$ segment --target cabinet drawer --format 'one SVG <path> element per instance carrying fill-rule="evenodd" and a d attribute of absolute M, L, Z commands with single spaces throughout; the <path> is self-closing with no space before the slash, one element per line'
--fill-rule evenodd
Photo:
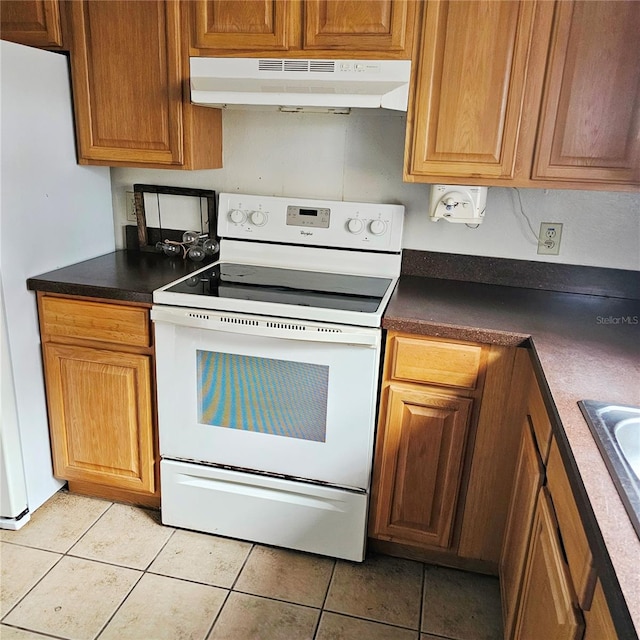
<path fill-rule="evenodd" d="M 587 611 L 590 607 L 596 578 L 591 551 L 564 467 L 555 438 L 551 444 L 547 469 L 547 483 L 556 514 L 572 580 L 581 608 Z"/>
<path fill-rule="evenodd" d="M 393 379 L 423 383 L 430 383 L 452 387 L 471 389 L 475 388 L 481 361 L 482 348 L 478 345 L 437 341 L 431 339 L 396 336 L 393 341 L 393 356 L 390 375 Z"/>
<path fill-rule="evenodd" d="M 82 339 L 143 347 L 151 346 L 149 311 L 145 308 L 98 302 L 90 302 L 45 296 L 40 300 L 41 328 L 44 340 L 53 336 Z"/>

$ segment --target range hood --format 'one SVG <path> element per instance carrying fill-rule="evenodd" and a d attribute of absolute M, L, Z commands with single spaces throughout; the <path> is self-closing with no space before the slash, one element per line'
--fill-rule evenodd
<path fill-rule="evenodd" d="M 286 107 L 295 110 L 314 109 L 384 108 L 406 112 L 407 108 L 411 62 L 407 60 L 330 60 L 191 57 L 190 62 L 191 100 L 193 104 L 216 107 L 243 106 L 265 106 Z"/>

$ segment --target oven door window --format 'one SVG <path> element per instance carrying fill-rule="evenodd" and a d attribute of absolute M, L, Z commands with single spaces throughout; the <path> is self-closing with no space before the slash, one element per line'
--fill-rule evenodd
<path fill-rule="evenodd" d="M 324 365 L 234 354 L 196 350 L 196 357 L 198 392 L 198 420 L 201 424 L 319 442 L 325 442 L 326 434 L 329 367 Z"/>

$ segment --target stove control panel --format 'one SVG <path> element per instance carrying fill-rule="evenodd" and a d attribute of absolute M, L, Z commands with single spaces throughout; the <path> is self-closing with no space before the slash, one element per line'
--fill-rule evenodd
<path fill-rule="evenodd" d="M 393 205 L 261 196 L 221 193 L 219 197 L 218 234 L 221 238 L 240 239 L 324 247 L 350 248 L 377 251 L 397 252 L 401 251 L 404 210 L 403 205 Z"/>

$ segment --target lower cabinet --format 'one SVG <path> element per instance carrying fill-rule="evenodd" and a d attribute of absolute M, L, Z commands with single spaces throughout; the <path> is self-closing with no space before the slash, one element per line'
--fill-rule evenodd
<path fill-rule="evenodd" d="M 544 469 L 533 437 L 528 417 L 523 426 L 521 444 L 517 462 L 510 509 L 506 527 L 500 566 L 500 584 L 502 596 L 505 637 L 511 637 L 509 632 L 513 627 L 519 598 L 521 579 L 524 570 L 538 493 L 544 478 Z"/>
<path fill-rule="evenodd" d="M 515 627 L 515 638 L 527 639 L 542 638 L 549 640 L 579 640 L 582 636 L 584 624 L 581 613 L 577 607 L 576 598 L 563 554 L 562 543 L 559 537 L 557 521 L 548 491 L 544 488 L 539 492 L 529 547 L 529 551 L 524 576 L 521 601 L 518 609 Z"/>
<path fill-rule="evenodd" d="M 521 640 L 542 638 L 554 640 L 614 640 L 618 638 L 601 585 L 597 577 L 591 550 L 556 438 L 552 433 L 551 424 L 539 386 L 532 377 L 523 424 L 522 437 L 500 562 L 500 576 L 505 640 Z"/>
<path fill-rule="evenodd" d="M 47 379 L 51 429 L 55 436 L 53 446 L 55 473 L 68 480 L 92 482 L 135 491 L 154 492 L 152 419 L 150 389 L 150 356 L 70 345 L 50 344 L 43 345 L 44 361 Z"/>
<path fill-rule="evenodd" d="M 561 451 L 528 349 L 503 347 L 388 331 L 383 369 L 369 521 L 369 548 L 388 554 L 492 574 L 500 574 L 505 640 L 616 640 L 617 635 Z"/>
<path fill-rule="evenodd" d="M 391 385 L 388 389 L 389 398 L 384 430 L 379 436 L 382 440 L 378 445 L 385 451 L 378 473 L 379 490 L 373 520 L 374 536 L 401 542 L 448 548 L 450 543 L 464 459 L 465 444 L 468 434 L 472 403 L 471 399 L 450 394 Z"/>
<path fill-rule="evenodd" d="M 500 547 L 509 501 L 506 488 L 511 486 L 519 435 L 510 426 L 512 408 L 520 405 L 521 385 L 512 385 L 521 370 L 517 363 L 527 351 L 463 341 L 456 341 L 389 331 L 387 337 L 374 465 L 369 527 L 370 547 L 381 552 L 497 574 Z"/>
<path fill-rule="evenodd" d="M 582 640 L 594 640 L 613 639 L 618 637 L 613 622 L 600 581 L 598 580 L 595 586 L 592 604 L 589 610 L 584 612 L 585 624 L 585 632 Z"/>
<path fill-rule="evenodd" d="M 69 481 L 69 490 L 148 505 L 159 505 L 159 486 L 157 480 L 157 449 L 153 394 L 153 354 L 148 307 L 134 306 L 92 300 L 67 298 L 38 294 L 43 356 L 54 472 L 56 476 Z"/>

